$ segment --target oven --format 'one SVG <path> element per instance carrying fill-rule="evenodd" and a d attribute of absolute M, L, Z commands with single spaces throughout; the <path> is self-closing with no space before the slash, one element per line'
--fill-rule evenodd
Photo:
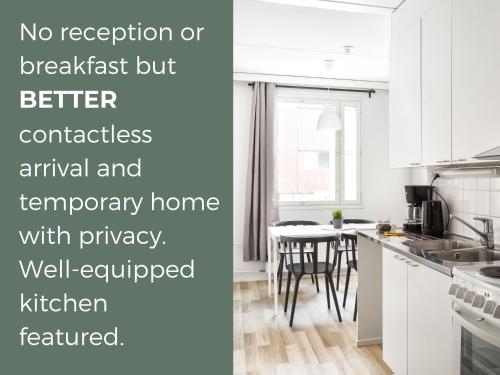
<path fill-rule="evenodd" d="M 470 309 L 454 304 L 453 313 L 453 375 L 500 375 L 500 328 L 476 314 Z"/>

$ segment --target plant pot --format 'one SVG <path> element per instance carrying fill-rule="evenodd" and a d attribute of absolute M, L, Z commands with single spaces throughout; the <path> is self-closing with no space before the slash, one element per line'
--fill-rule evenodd
<path fill-rule="evenodd" d="M 332 222 L 334 229 L 342 229 L 343 223 L 343 218 L 338 218 L 340 219 L 332 219 Z"/>

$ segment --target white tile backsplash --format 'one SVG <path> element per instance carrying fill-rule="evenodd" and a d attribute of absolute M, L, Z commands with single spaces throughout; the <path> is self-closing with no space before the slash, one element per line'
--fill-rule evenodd
<path fill-rule="evenodd" d="M 490 178 L 486 178 L 484 177 L 482 178 L 477 178 L 476 181 L 477 190 L 480 191 L 489 191 L 490 189 Z"/>
<path fill-rule="evenodd" d="M 500 191 L 500 178 L 491 178 L 490 181 L 490 191 Z"/>
<path fill-rule="evenodd" d="M 476 199 L 476 190 L 466 190 L 464 189 L 463 193 L 463 197 L 462 212 L 466 213 L 475 214 L 476 214 L 476 206 L 477 208 Z"/>
<path fill-rule="evenodd" d="M 475 225 L 477 229 L 482 229 L 482 224 L 474 221 L 474 217 L 478 216 L 489 217 L 493 219 L 495 232 L 495 242 L 500 244 L 500 178 L 482 178 L 460 178 L 448 179 L 440 178 L 435 181 L 435 185 L 437 190 L 446 200 L 450 207 L 450 211 L 470 223 Z M 454 233 L 476 238 L 475 233 L 457 221 L 452 221 L 449 230 Z"/>
<path fill-rule="evenodd" d="M 457 189 L 463 189 L 464 183 L 464 179 L 462 178 L 454 178 L 456 179 L 452 179 L 452 185 L 451 183 L 452 188 Z"/>
<path fill-rule="evenodd" d="M 449 190 L 444 193 L 448 195 L 448 197 L 447 201 L 450 207 L 451 212 L 452 212 L 456 214 L 464 212 L 464 193 L 463 189 L 460 188 L 456 188 L 458 189 Z"/>
<path fill-rule="evenodd" d="M 469 213 L 465 213 L 461 215 L 464 220 L 469 223 L 473 224 L 476 228 L 481 228 L 477 224 L 473 218 L 477 216 L 474 214 Z M 472 238 L 477 239 L 477 237 L 476 233 L 466 226 L 462 224 L 463 230 L 462 236 L 463 235 Z"/>
<path fill-rule="evenodd" d="M 490 192 L 488 191 L 484 191 L 478 190 L 476 193 L 476 213 L 479 215 L 485 216 L 489 216 L 490 215 L 490 211 L 489 207 L 490 203 Z"/>
<path fill-rule="evenodd" d="M 464 178 L 463 181 L 463 186 L 464 190 L 473 190 L 475 191 L 477 187 L 476 182 L 477 179 L 475 178 Z"/>
<path fill-rule="evenodd" d="M 500 245 L 500 220 L 498 219 L 493 218 L 494 224 L 493 222 L 494 228 L 494 236 L 495 234 L 494 241 L 496 245 L 497 247 L 499 243 Z"/>
<path fill-rule="evenodd" d="M 491 191 L 490 194 L 490 214 L 491 216 L 500 217 L 500 191 Z"/>

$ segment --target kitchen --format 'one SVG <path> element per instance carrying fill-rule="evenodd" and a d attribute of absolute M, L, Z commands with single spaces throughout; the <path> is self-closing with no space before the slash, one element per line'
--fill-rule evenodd
<path fill-rule="evenodd" d="M 234 143 L 235 147 L 234 340 L 235 373 L 285 373 L 500 374 L 500 337 L 500 292 L 497 269 L 489 268 L 500 256 L 494 249 L 500 238 L 499 111 L 500 49 L 491 47 L 500 45 L 500 3 L 489 0 L 430 0 L 333 2 L 329 6 L 293 1 L 241 1 L 235 1 Z M 322 225 L 316 229 L 300 229 L 310 240 L 313 236 L 357 233 L 356 268 L 350 267 L 343 256 L 333 273 L 332 293 L 342 307 L 327 309 L 328 282 L 301 281 L 293 324 L 289 329 L 291 310 L 285 311 L 285 276 L 280 270 L 280 238 L 299 233 L 299 226 L 273 230 L 272 224 L 285 221 L 312 221 Z M 257 124 L 252 122 L 255 81 L 276 83 L 276 134 L 271 144 L 279 151 L 273 170 L 277 175 L 277 189 L 265 203 L 268 224 L 255 244 L 256 254 L 248 251 L 256 226 L 248 233 L 248 171 L 256 151 L 248 148 Z M 328 135 L 319 131 L 321 117 L 331 103 L 343 123 L 325 147 Z M 375 229 L 375 224 L 348 224 L 353 219 L 391 223 L 388 235 Z M 331 227 L 332 209 L 342 209 L 344 224 L 339 233 Z"/>

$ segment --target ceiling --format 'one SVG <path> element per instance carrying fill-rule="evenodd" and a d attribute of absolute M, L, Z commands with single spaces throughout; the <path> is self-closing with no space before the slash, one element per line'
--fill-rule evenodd
<path fill-rule="evenodd" d="M 275 3 L 286 5 L 290 5 L 335 10 L 353 12 L 376 14 L 389 14 L 400 6 L 405 0 L 259 0 L 259 1 Z"/>
<path fill-rule="evenodd" d="M 236 0 L 234 6 L 234 72 L 361 80 L 378 81 L 388 81 L 388 61 L 390 37 L 390 15 L 352 12 L 285 5 L 258 0 Z M 393 5 L 400 0 L 361 0 L 366 3 Z M 332 70 L 328 72 L 324 65 L 324 59 L 335 59 Z M 344 45 L 354 46 L 349 55 L 344 52 Z"/>

